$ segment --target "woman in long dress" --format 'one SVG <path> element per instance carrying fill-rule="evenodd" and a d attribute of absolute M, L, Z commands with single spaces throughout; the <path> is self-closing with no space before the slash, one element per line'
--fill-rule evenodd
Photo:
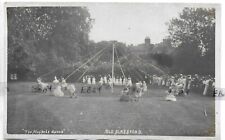
<path fill-rule="evenodd" d="M 145 81 L 143 81 L 143 91 L 146 92 L 147 90 L 147 85 Z"/>
<path fill-rule="evenodd" d="M 52 88 L 54 97 L 55 96 L 59 96 L 60 97 L 64 96 L 64 94 L 61 89 L 61 85 L 56 76 L 55 77 L 55 78 L 53 82 L 53 87 Z"/>
<path fill-rule="evenodd" d="M 208 80 L 203 81 L 203 83 L 205 87 L 204 88 L 203 95 L 206 95 L 208 90 L 210 79 L 206 79 Z"/>
<path fill-rule="evenodd" d="M 90 86 L 91 82 L 91 77 L 88 77 L 87 80 L 87 82 Z"/>
<path fill-rule="evenodd" d="M 94 76 L 92 76 L 91 79 L 91 84 L 94 85 L 96 84 L 96 80 Z"/>

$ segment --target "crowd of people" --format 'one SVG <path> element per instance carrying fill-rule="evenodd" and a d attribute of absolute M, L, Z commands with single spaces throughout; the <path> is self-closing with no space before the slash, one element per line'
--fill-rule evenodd
<path fill-rule="evenodd" d="M 198 92 L 202 92 L 203 95 L 205 95 L 209 93 L 209 91 L 211 91 L 215 89 L 215 78 L 209 75 L 207 76 L 201 76 L 197 74 L 191 75 L 175 74 L 173 75 L 165 75 L 159 76 L 155 75 L 149 76 L 148 80 L 150 85 L 160 86 L 161 87 L 168 87 L 170 90 L 168 91 L 171 91 L 172 88 L 177 88 L 176 94 L 178 94 L 182 93 L 186 95 L 187 94 L 189 94 L 190 90 L 198 90 Z"/>
<path fill-rule="evenodd" d="M 142 96 L 144 92 L 145 92 L 151 87 L 165 88 L 168 92 L 168 95 L 173 97 L 179 95 L 187 95 L 193 90 L 198 90 L 198 92 L 200 92 L 204 95 L 211 94 L 215 93 L 215 78 L 209 75 L 207 76 L 201 76 L 197 74 L 193 75 L 173 74 L 175 75 L 145 75 L 144 78 L 140 79 L 132 79 L 129 75 L 127 78 L 122 76 L 120 76 L 112 78 L 111 75 L 97 76 L 96 77 L 92 75 L 86 75 L 82 77 L 82 81 L 83 85 L 81 89 L 81 93 L 84 93 L 85 88 L 87 91 L 87 93 L 92 90 L 91 88 L 95 89 L 96 90 L 97 88 L 100 94 L 102 86 L 106 85 L 112 88 L 112 86 L 122 86 L 123 88 L 122 92 L 120 93 L 123 95 L 134 95 L 135 98 L 138 98 Z M 62 77 L 59 81 L 55 75 L 55 78 L 50 86 L 48 84 L 41 82 L 41 79 L 37 79 L 37 81 L 42 90 L 46 91 L 48 89 L 52 90 L 53 94 L 56 96 L 64 96 L 64 94 L 61 90 L 67 90 L 67 89 L 71 90 L 71 93 L 75 94 L 75 85 L 71 86 L 71 85 L 65 82 L 67 81 L 63 78 Z"/>
<path fill-rule="evenodd" d="M 185 95 L 190 94 L 188 93 L 192 90 L 196 90 L 201 91 L 203 95 L 205 95 L 210 91 L 215 89 L 215 78 L 209 75 L 207 76 L 201 76 L 197 74 L 193 75 L 176 74 L 172 75 L 145 75 L 144 78 L 140 79 L 141 80 L 137 79 L 133 80 L 139 82 L 134 82 L 140 84 L 159 87 L 164 87 L 169 89 L 169 93 L 172 89 L 176 88 L 176 93 L 174 94 L 179 94 L 183 93 Z M 82 83 L 87 84 L 94 85 L 98 83 L 102 85 L 106 84 L 111 85 L 113 82 L 113 85 L 128 86 L 132 86 L 133 82 L 131 77 L 129 75 L 128 78 L 124 77 L 119 77 L 111 78 L 111 75 L 100 76 L 96 77 L 92 75 L 87 75 L 83 77 Z"/>

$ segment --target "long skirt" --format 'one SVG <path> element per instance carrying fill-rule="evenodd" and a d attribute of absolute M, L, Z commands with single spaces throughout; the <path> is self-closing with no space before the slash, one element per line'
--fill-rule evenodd
<path fill-rule="evenodd" d="M 64 94 L 61 89 L 61 86 L 57 86 L 57 87 L 53 89 L 53 95 L 56 96 L 60 97 L 64 96 Z"/>
<path fill-rule="evenodd" d="M 204 92 L 203 90 L 203 95 L 206 95 L 208 90 L 208 85 L 205 85 Z"/>
<path fill-rule="evenodd" d="M 176 97 L 172 94 L 170 94 L 166 96 L 165 100 L 168 101 L 176 101 Z"/>

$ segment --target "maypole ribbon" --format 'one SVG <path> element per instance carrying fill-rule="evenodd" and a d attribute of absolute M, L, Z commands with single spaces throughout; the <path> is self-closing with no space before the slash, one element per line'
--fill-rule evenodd
<path fill-rule="evenodd" d="M 84 72 L 78 79 L 77 81 L 79 81 L 87 72 L 90 68 L 89 66 Z M 99 54 L 99 57 L 95 60 L 99 60 L 99 59 L 102 55 L 103 54 Z"/>
<path fill-rule="evenodd" d="M 102 50 L 104 50 L 108 47 L 106 47 L 104 48 L 98 52 L 92 57 L 89 59 L 79 67 L 72 72 L 72 73 L 68 75 L 65 79 L 66 80 L 76 72 L 81 68 L 91 61 L 92 60 L 101 53 L 104 51 Z"/>

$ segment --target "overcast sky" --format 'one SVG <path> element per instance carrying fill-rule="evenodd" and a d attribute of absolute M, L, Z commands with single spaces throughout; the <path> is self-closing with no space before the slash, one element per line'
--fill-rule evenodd
<path fill-rule="evenodd" d="M 150 37 L 152 43 L 157 43 L 161 42 L 163 38 L 165 38 L 168 34 L 168 27 L 166 24 L 170 19 L 174 17 L 178 17 L 178 15 L 184 7 L 184 5 L 178 4 L 139 4 L 131 3 L 121 4 L 116 3 L 112 4 L 93 4 L 88 6 L 89 11 L 91 15 L 91 17 L 95 19 L 93 26 L 90 33 L 90 39 L 96 41 L 96 42 L 104 40 L 117 40 L 124 43 L 129 44 L 138 44 L 143 43 L 146 36 Z"/>

